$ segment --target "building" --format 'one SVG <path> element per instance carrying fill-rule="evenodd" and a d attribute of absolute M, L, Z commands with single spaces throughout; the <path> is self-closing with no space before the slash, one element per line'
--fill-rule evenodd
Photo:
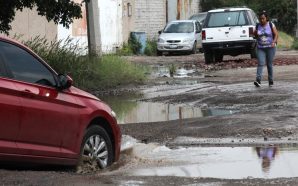
<path fill-rule="evenodd" d="M 56 40 L 57 32 L 57 25 L 54 24 L 54 22 L 48 22 L 46 18 L 38 15 L 36 9 L 23 9 L 22 13 L 21 11 L 16 12 L 15 20 L 11 23 L 12 29 L 9 33 L 10 38 L 11 37 L 20 37 L 20 39 L 24 40 L 28 40 L 31 38 L 37 37 L 37 36 L 46 38 L 50 41 L 52 41 Z"/>
<path fill-rule="evenodd" d="M 105 53 L 111 53 L 116 51 L 123 43 L 128 41 L 129 36 L 131 32 L 144 32 L 147 39 L 156 39 L 158 35 L 158 31 L 163 29 L 168 21 L 179 19 L 188 19 L 191 15 L 199 12 L 199 6 L 200 0 L 96 0 L 94 4 L 97 13 L 98 19 L 91 20 L 99 22 L 95 24 L 101 27 L 96 35 L 101 37 L 93 37 L 93 39 L 100 39 L 101 50 Z M 36 36 L 45 37 L 51 41 L 56 39 L 63 40 L 69 37 L 73 39 L 73 42 L 78 43 L 84 47 L 88 45 L 87 32 L 86 10 L 84 5 L 82 6 L 83 18 L 79 20 L 75 20 L 73 24 L 70 25 L 70 28 L 65 28 L 61 25 L 56 25 L 52 22 L 48 22 L 45 17 L 42 17 L 37 14 L 36 10 L 24 9 L 23 12 L 17 12 L 15 19 L 12 24 L 12 30 L 10 33 L 11 37 L 15 34 L 22 35 L 22 39 L 27 40 Z M 72 0 L 80 4 L 81 0 Z"/>

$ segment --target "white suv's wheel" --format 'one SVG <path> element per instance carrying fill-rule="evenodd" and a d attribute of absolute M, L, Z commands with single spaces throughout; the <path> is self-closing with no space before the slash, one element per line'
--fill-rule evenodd
<path fill-rule="evenodd" d="M 214 61 L 214 56 L 212 51 L 210 50 L 206 50 L 204 53 L 205 63 L 208 64 L 215 62 Z"/>

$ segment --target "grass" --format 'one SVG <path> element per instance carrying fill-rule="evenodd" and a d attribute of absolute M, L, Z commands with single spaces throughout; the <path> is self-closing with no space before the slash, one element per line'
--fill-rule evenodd
<path fill-rule="evenodd" d="M 145 49 L 144 54 L 148 56 L 156 56 L 157 48 L 157 41 L 154 39 L 150 40 L 147 40 Z"/>
<path fill-rule="evenodd" d="M 37 37 L 31 40 L 23 42 L 24 44 L 28 46 L 41 57 L 59 73 L 68 73 L 74 80 L 74 85 L 86 90 L 96 90 L 108 88 L 113 88 L 120 85 L 125 85 L 133 83 L 142 83 L 146 78 L 145 74 L 147 69 L 141 66 L 136 65 L 129 62 L 119 56 L 113 55 L 107 55 L 90 57 L 85 55 L 82 55 L 86 49 L 81 47 L 78 43 L 74 43 L 72 39 L 68 38 L 64 42 L 60 40 L 59 41 L 51 42 L 42 37 Z"/>

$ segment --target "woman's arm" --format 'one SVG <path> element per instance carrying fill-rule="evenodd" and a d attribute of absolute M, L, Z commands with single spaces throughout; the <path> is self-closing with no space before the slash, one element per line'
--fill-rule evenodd
<path fill-rule="evenodd" d="M 278 38 L 278 32 L 275 26 L 274 27 L 273 25 L 272 30 L 274 34 L 273 42 L 272 45 L 276 45 Z"/>

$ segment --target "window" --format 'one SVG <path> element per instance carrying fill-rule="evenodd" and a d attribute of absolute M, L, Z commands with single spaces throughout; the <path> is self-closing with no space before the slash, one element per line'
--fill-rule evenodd
<path fill-rule="evenodd" d="M 232 11 L 230 12 L 222 12 L 212 13 L 210 16 L 209 21 L 207 27 L 218 27 L 231 26 L 246 25 L 248 24 L 244 14 L 246 12 L 242 11 Z"/>
<path fill-rule="evenodd" d="M 129 2 L 127 5 L 128 15 L 128 17 L 131 17 L 132 15 L 132 6 Z"/>
<path fill-rule="evenodd" d="M 12 78 L 21 81 L 29 82 L 30 83 L 35 83 L 50 86 L 55 86 L 56 84 L 53 75 L 50 70 L 39 61 L 36 58 L 26 51 L 14 45 L 4 42 L 0 42 L 0 52 L 2 55 L 7 66 L 11 72 L 12 74 Z"/>
<path fill-rule="evenodd" d="M 6 70 L 3 62 L 3 60 L 1 56 L 0 54 L 0 77 L 5 77 L 5 75 L 6 73 L 5 74 Z"/>
<path fill-rule="evenodd" d="M 189 33 L 194 32 L 194 26 L 192 22 L 175 22 L 173 23 L 172 23 L 166 27 L 164 32 L 167 33 Z"/>
<path fill-rule="evenodd" d="M 201 27 L 200 23 L 196 22 L 196 31 L 201 32 Z"/>

